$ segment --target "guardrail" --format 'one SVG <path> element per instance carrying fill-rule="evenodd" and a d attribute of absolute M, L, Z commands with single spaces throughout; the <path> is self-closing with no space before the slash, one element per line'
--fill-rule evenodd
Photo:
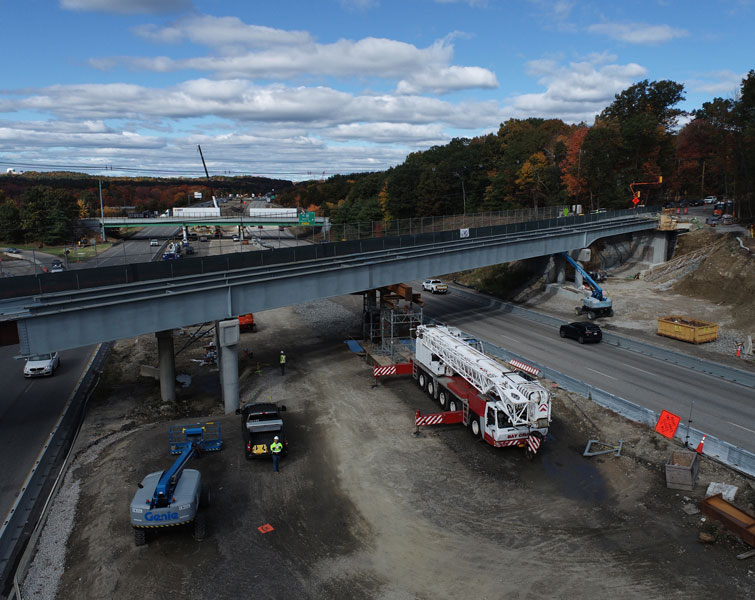
<path fill-rule="evenodd" d="M 263 251 L 243 251 L 243 244 L 239 252 L 203 257 L 194 257 L 176 261 L 141 262 L 127 264 L 127 258 L 124 253 L 122 265 L 71 270 L 63 273 L 50 273 L 4 278 L 0 280 L 0 299 L 20 297 L 105 286 L 119 286 L 131 283 L 233 270 L 340 257 L 362 253 L 446 243 L 462 239 L 470 240 L 495 236 L 513 235 L 561 227 L 570 227 L 653 213 L 655 208 L 644 208 L 640 210 L 624 210 L 583 215 L 572 215 L 499 225 L 494 224 L 470 229 L 456 228 L 442 231 L 406 234 L 395 236 L 385 235 L 348 241 L 319 243 L 296 247 L 271 249 Z M 446 222 L 447 227 L 460 224 Z"/>
<path fill-rule="evenodd" d="M 513 358 L 538 367 L 545 377 L 567 390 L 579 394 L 616 413 L 633 421 L 653 427 L 657 422 L 660 414 L 596 387 L 585 383 L 551 368 L 484 341 L 485 351 L 508 362 Z M 701 359 L 621 336 L 604 332 L 603 341 L 627 349 L 719 377 L 755 388 L 755 374 Z M 680 425 L 674 436 L 687 447 L 695 449 L 705 434 L 705 442 L 702 453 L 751 477 L 755 477 L 755 454 L 691 427 Z M 501 310 L 538 322 L 554 326 L 566 323 L 566 321 L 501 301 L 492 299 L 494 303 L 500 304 Z M 474 295 L 459 289 L 462 294 Z"/>
<path fill-rule="evenodd" d="M 688 355 L 684 353 L 672 350 L 609 332 L 603 331 L 602 343 L 606 343 L 700 372 L 718 377 L 750 387 L 755 388 L 755 373 L 750 372 Z M 500 310 L 537 322 L 556 327 L 570 322 L 562 319 L 517 306 L 501 300 L 490 298 L 493 303 L 499 305 Z M 459 289 L 457 291 L 474 297 L 476 295 Z"/>
<path fill-rule="evenodd" d="M 0 581 L 2 585 L 0 596 L 7 597 L 11 590 L 13 576 L 16 571 L 25 571 L 25 565 L 21 564 L 25 549 L 30 540 L 34 540 L 36 531 L 45 507 L 56 490 L 57 479 L 54 475 L 56 469 L 60 469 L 77 433 L 85 412 L 86 403 L 94 387 L 111 344 L 101 344 L 93 354 L 82 377 L 63 410 L 45 445 L 41 451 L 11 510 L 0 528 Z"/>

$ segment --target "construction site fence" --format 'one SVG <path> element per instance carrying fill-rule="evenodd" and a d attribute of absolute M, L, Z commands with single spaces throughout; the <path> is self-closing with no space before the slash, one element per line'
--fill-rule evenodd
<path fill-rule="evenodd" d="M 472 239 L 537 231 L 657 212 L 657 207 L 643 207 L 635 209 L 579 214 L 544 216 L 544 210 L 531 214 L 542 218 L 503 223 L 504 220 L 527 219 L 525 211 L 509 211 L 508 216 L 493 217 L 488 215 L 463 215 L 448 217 L 434 217 L 433 226 L 422 223 L 423 219 L 400 220 L 389 226 L 387 231 L 370 230 L 371 237 L 365 235 L 358 239 L 348 239 L 348 230 L 346 241 L 324 241 L 291 247 L 256 249 L 252 246 L 242 246 L 238 252 L 202 257 L 192 256 L 179 260 L 149 262 L 151 257 L 144 257 L 142 262 L 129 262 L 128 255 L 110 257 L 107 261 L 120 260 L 123 264 L 96 268 L 73 269 L 58 273 L 44 273 L 0 278 L 0 299 L 19 297 L 106 286 L 119 286 L 131 283 L 250 268 L 353 255 L 373 251 L 382 251 L 451 242 L 464 238 Z M 357 227 L 356 236 L 363 235 Z M 431 230 L 442 226 L 448 229 Z"/>

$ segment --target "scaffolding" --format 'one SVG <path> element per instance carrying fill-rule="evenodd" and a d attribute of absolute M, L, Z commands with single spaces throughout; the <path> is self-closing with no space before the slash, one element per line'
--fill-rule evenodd
<path fill-rule="evenodd" d="M 383 298 L 382 290 L 378 301 L 377 294 L 378 290 L 371 290 L 363 294 L 363 337 L 374 345 L 378 354 L 394 358 L 397 354 L 401 354 L 403 349 L 410 347 L 413 342 L 413 333 L 417 326 L 422 324 L 423 313 L 421 307 L 407 301 L 401 306 L 397 306 L 391 301 Z"/>

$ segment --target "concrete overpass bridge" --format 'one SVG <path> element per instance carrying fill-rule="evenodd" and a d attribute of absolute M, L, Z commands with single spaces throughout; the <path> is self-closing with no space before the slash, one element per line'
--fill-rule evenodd
<path fill-rule="evenodd" d="M 163 227 L 167 225 L 174 225 L 181 228 L 204 226 L 212 227 L 216 226 L 221 227 L 236 226 L 240 227 L 255 226 L 278 226 L 289 227 L 303 225 L 308 226 L 327 227 L 329 222 L 328 217 L 313 217 L 313 221 L 308 218 L 307 213 L 301 213 L 305 217 L 288 218 L 282 213 L 278 215 L 266 216 L 252 216 L 241 214 L 236 215 L 206 216 L 153 217 L 139 218 L 117 217 L 106 217 L 102 219 L 93 218 L 80 220 L 81 225 L 90 229 L 96 230 L 104 226 L 106 229 Z"/>
<path fill-rule="evenodd" d="M 83 275 L 81 271 L 37 276 L 32 285 L 40 284 L 40 293 L 25 293 L 21 280 L 15 294 L 7 288 L 13 280 L 0 282 L 0 318 L 16 322 L 22 355 L 61 350 L 157 332 L 160 357 L 172 365 L 172 337 L 167 335 L 170 330 L 200 323 L 233 319 L 237 316 L 324 298 L 379 288 L 406 281 L 588 247 L 599 239 L 657 229 L 654 209 L 641 209 L 562 217 L 505 225 L 287 248 L 211 258 L 98 269 Z M 221 354 L 224 349 L 234 350 L 238 339 L 238 323 L 227 320 L 228 326 L 219 323 Z M 656 262 L 666 260 L 666 232 L 658 232 L 652 244 Z M 165 385 L 176 386 L 172 373 L 165 371 Z M 87 279 L 99 286 L 82 289 L 81 278 Z"/>

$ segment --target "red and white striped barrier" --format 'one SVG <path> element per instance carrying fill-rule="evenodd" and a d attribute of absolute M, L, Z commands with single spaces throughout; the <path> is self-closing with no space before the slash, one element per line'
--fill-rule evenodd
<path fill-rule="evenodd" d="M 385 366 L 375 365 L 373 367 L 373 377 L 377 378 L 382 376 L 410 374 L 412 373 L 412 363 L 403 363 L 399 364 Z"/>
<path fill-rule="evenodd" d="M 537 435 L 530 435 L 527 439 L 527 445 L 530 451 L 534 454 L 536 454 L 538 450 L 541 443 L 541 438 Z"/>
<path fill-rule="evenodd" d="M 526 372 L 538 377 L 540 376 L 540 370 L 532 366 L 515 359 L 509 361 L 510 365 L 515 368 Z"/>
<path fill-rule="evenodd" d="M 417 427 L 430 425 L 447 424 L 454 424 L 462 422 L 463 415 L 462 411 L 453 411 L 426 415 L 422 415 L 418 409 L 415 415 L 415 426 Z"/>

